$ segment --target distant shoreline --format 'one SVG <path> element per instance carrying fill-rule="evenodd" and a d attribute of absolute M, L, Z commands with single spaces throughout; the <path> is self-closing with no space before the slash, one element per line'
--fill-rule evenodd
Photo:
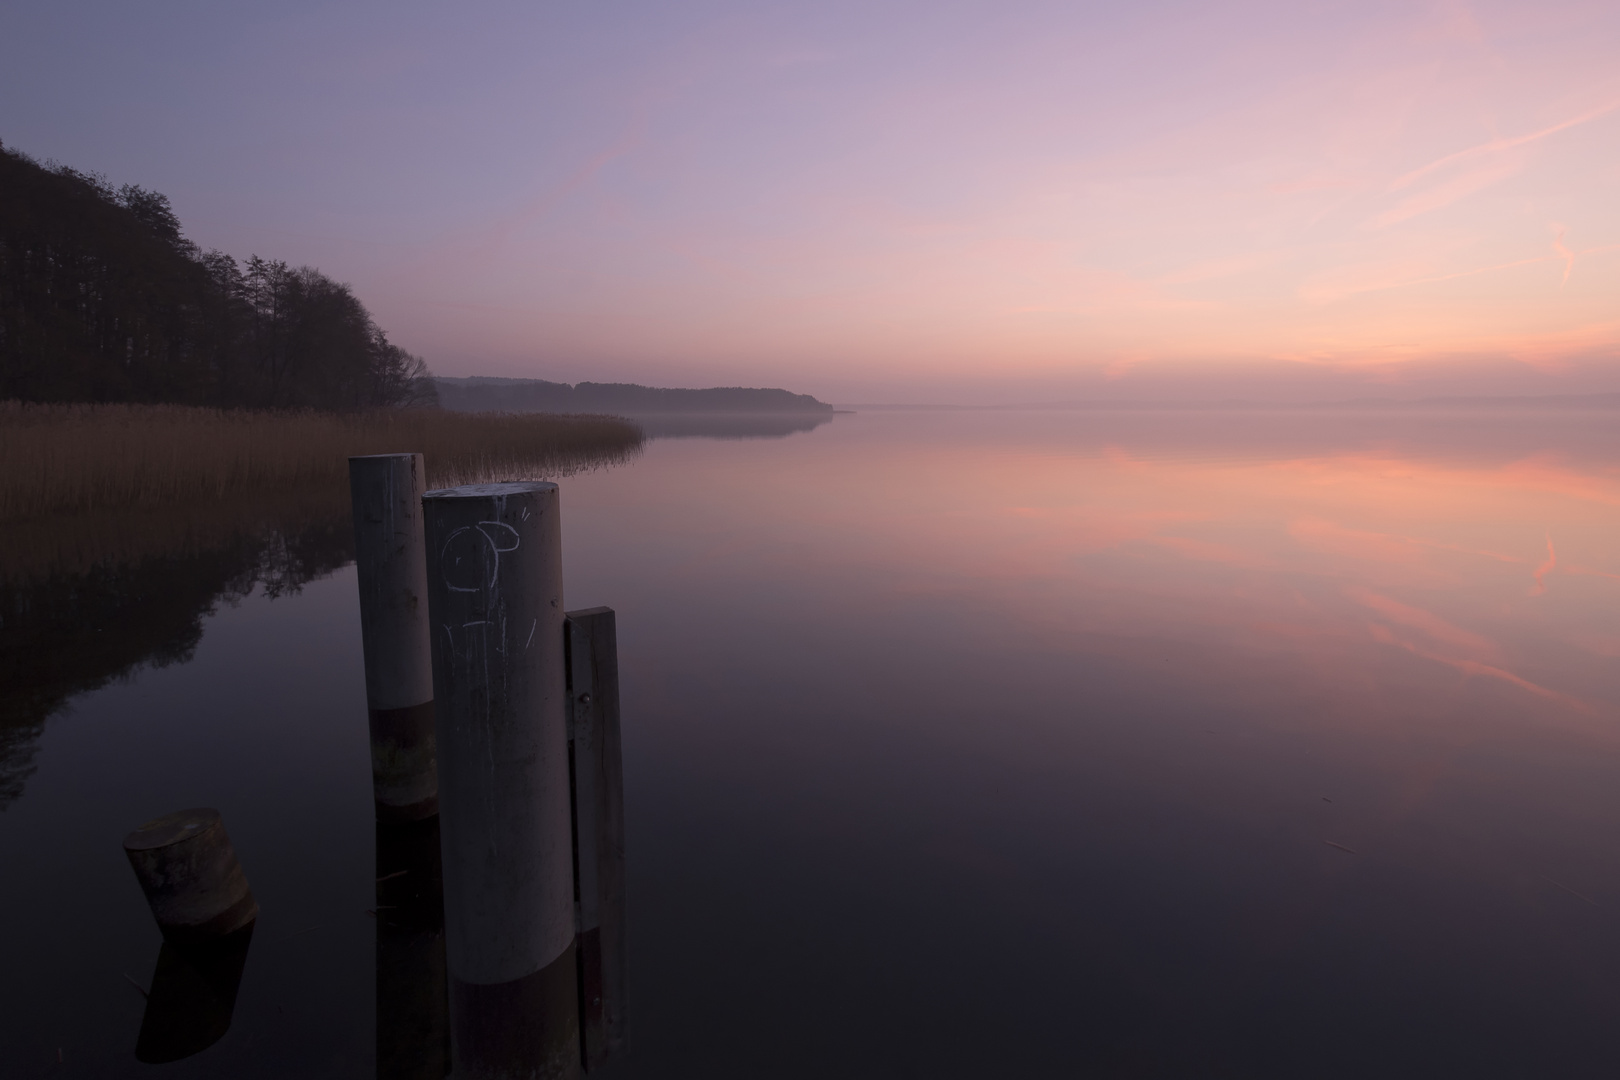
<path fill-rule="evenodd" d="M 1329 411 L 1362 412 L 1397 411 L 1597 411 L 1620 410 L 1620 393 L 1543 396 L 1457 396 L 1410 399 L 1362 398 L 1339 401 L 1273 402 L 1247 400 L 1179 401 L 1108 400 L 980 405 L 885 403 L 837 403 L 836 411 L 935 411 L 939 412 L 1038 411 L 1137 412 L 1316 412 Z"/>
<path fill-rule="evenodd" d="M 534 379 L 477 377 L 434 377 L 441 408 L 461 412 L 528 412 L 610 414 L 630 417 L 671 414 L 763 414 L 832 415 L 834 407 L 811 396 L 777 388 L 723 387 L 700 389 L 648 387 L 640 384 L 583 382 L 571 384 Z"/>

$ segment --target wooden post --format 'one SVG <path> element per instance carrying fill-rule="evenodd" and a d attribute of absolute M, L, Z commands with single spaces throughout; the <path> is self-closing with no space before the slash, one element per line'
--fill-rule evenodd
<path fill-rule="evenodd" d="M 623 794 L 615 614 L 611 608 L 601 607 L 567 613 L 567 645 L 570 707 L 570 762 L 575 808 L 576 916 L 582 1051 L 586 1069 L 594 1069 L 626 1047 L 626 963 Z"/>
<path fill-rule="evenodd" d="M 457 1078 L 578 1077 L 580 1068 L 573 898 L 558 488 L 551 483 L 506 483 L 430 491 L 423 500 L 429 557 L 428 592 L 431 617 L 453 1070 Z"/>
<path fill-rule="evenodd" d="M 418 822 L 376 825 L 376 927 L 377 1080 L 437 1080 L 449 1074 L 450 1058 L 439 822 L 436 817 Z"/>
<path fill-rule="evenodd" d="M 437 814 L 437 778 L 421 497 L 425 489 L 423 457 L 419 454 L 389 454 L 349 458 L 376 813 L 378 821 L 412 821 Z"/>
<path fill-rule="evenodd" d="M 207 807 L 179 811 L 148 821 L 126 837 L 123 846 L 165 939 L 178 944 L 196 943 L 225 936 L 253 923 L 259 910 L 217 810 Z"/>

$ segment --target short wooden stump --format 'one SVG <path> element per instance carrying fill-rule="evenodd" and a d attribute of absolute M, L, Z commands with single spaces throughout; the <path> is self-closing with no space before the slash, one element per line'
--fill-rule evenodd
<path fill-rule="evenodd" d="M 217 810 L 193 807 L 150 820 L 124 838 L 124 848 L 165 939 L 178 945 L 210 940 L 237 931 L 255 920 L 259 910 Z"/>

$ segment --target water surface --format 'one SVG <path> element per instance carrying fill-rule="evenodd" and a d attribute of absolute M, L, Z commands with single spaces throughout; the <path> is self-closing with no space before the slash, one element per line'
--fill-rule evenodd
<path fill-rule="evenodd" d="M 633 464 L 563 480 L 567 604 L 619 611 L 629 852 L 633 1054 L 611 1076 L 1612 1076 L 1620 1062 L 1620 458 L 1611 415 L 862 413 L 780 439 L 655 439 Z M 60 656 L 48 695 L 11 693 L 35 711 L 5 747 L 15 791 L 0 818 L 0 1071 L 7 1075 L 374 1076 L 376 875 L 355 583 L 342 557 L 318 545 L 296 573 L 176 565 L 18 594 L 7 609 L 14 691 L 29 681 L 18 643 Z M 167 1066 L 138 1065 L 134 1052 L 159 940 L 118 843 L 141 820 L 191 804 L 220 807 L 262 907 L 229 1034 L 207 1052 Z M 44 637 L 29 630 L 68 597 L 87 612 Z M 161 634 L 128 601 L 175 598 Z M 124 647 L 85 657 L 98 636 Z"/>

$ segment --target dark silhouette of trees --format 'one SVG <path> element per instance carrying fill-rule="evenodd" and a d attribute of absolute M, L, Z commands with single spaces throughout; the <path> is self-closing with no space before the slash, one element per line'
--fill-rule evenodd
<path fill-rule="evenodd" d="M 349 287 L 312 269 L 251 257 L 244 268 L 222 251 L 202 252 L 186 238 L 166 195 L 129 184 L 116 189 L 103 177 L 37 161 L 0 146 L 0 397 L 36 401 L 141 401 L 264 407 L 358 408 L 437 403 L 436 390 L 423 361 L 390 342 Z"/>
<path fill-rule="evenodd" d="M 447 409 L 463 411 L 533 411 L 567 413 L 606 413 L 636 416 L 685 413 L 700 414 L 748 413 L 755 414 L 806 414 L 830 418 L 834 407 L 806 394 L 796 394 L 784 389 L 731 387 L 696 389 L 647 387 L 637 384 L 583 382 L 571 384 L 529 379 L 470 377 L 436 379 L 440 403 Z"/>

